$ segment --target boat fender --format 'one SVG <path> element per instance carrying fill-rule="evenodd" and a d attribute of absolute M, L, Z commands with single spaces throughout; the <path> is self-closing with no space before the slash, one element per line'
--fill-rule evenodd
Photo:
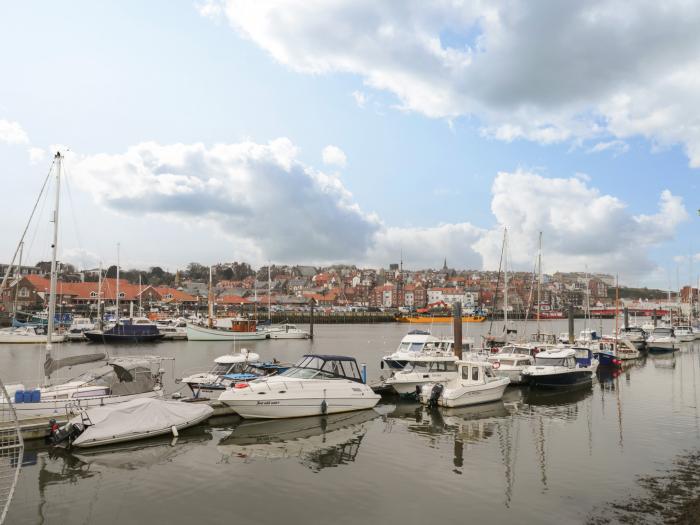
<path fill-rule="evenodd" d="M 321 412 L 324 416 L 325 415 L 327 414 L 327 403 L 325 399 L 321 402 Z"/>
<path fill-rule="evenodd" d="M 250 384 L 246 383 L 239 382 L 234 385 L 234 388 L 237 389 L 247 388 L 249 385 Z"/>
<path fill-rule="evenodd" d="M 383 369 L 384 369 L 384 361 L 381 361 L 380 364 L 380 368 Z"/>
<path fill-rule="evenodd" d="M 179 435 L 178 431 L 176 426 L 172 426 L 171 429 L 173 436 L 177 438 Z"/>
<path fill-rule="evenodd" d="M 493 362 L 492 365 L 493 368 L 496 369 L 500 368 L 500 362 L 496 361 L 497 362 Z"/>

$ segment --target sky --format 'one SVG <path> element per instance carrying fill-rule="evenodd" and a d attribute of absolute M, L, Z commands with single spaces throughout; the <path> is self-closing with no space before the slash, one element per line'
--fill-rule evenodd
<path fill-rule="evenodd" d="M 10 261 L 56 150 L 64 154 L 61 200 L 59 258 L 85 268 L 115 263 L 118 242 L 122 266 L 145 268 L 156 265 L 172 270 L 194 261 L 206 264 L 243 259 L 257 265 L 347 263 L 380 268 L 403 259 L 406 269 L 441 267 L 445 257 L 453 268 L 497 269 L 505 227 L 508 231 L 508 258 L 511 269 L 532 270 L 542 232 L 544 271 L 585 271 L 618 274 L 623 284 L 667 288 L 697 281 L 700 268 L 698 185 L 700 151 L 700 6 L 690 1 L 592 1 L 573 4 L 556 1 L 461 1 L 269 0 L 125 1 L 119 2 L 4 2 L 0 23 L 0 192 L 4 214 L 0 226 L 0 262 Z M 51 200 L 43 196 L 25 243 L 25 262 L 50 258 Z"/>

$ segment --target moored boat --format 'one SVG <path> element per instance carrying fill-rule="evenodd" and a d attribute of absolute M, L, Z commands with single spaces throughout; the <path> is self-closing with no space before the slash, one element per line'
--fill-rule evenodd
<path fill-rule="evenodd" d="M 650 353 L 659 353 L 672 352 L 680 348 L 680 341 L 676 338 L 674 329 L 670 327 L 656 326 L 647 338 L 646 345 Z"/>
<path fill-rule="evenodd" d="M 393 388 L 398 395 L 415 395 L 420 386 L 430 383 L 436 383 L 448 381 L 457 374 L 457 357 L 450 352 L 442 351 L 423 351 L 411 358 L 402 370 L 396 372 L 390 377 L 385 380 L 385 384 Z"/>
<path fill-rule="evenodd" d="M 599 362 L 594 359 L 589 348 L 576 347 L 574 348 L 558 348 L 538 353 L 535 357 L 535 364 L 523 370 L 523 375 L 532 387 L 554 388 L 571 387 L 591 383 Z"/>
<path fill-rule="evenodd" d="M 91 342 L 108 344 L 113 343 L 138 343 L 155 342 L 163 339 L 163 334 L 160 333 L 155 323 L 145 318 L 135 318 L 133 319 L 122 319 L 106 329 L 102 330 L 89 330 L 84 332 L 85 337 Z"/>
<path fill-rule="evenodd" d="M 268 333 L 256 331 L 256 321 L 242 318 L 233 318 L 229 319 L 218 319 L 216 325 L 209 327 L 187 322 L 187 339 L 191 341 L 240 341 L 263 340 L 268 338 Z"/>
<path fill-rule="evenodd" d="M 41 326 L 24 325 L 20 327 L 8 328 L 0 330 L 0 344 L 46 344 L 48 340 L 46 329 Z M 54 334 L 51 339 L 52 342 L 63 342 L 65 339 L 64 335 Z"/>
<path fill-rule="evenodd" d="M 307 354 L 297 364 L 281 374 L 235 385 L 221 394 L 218 400 L 227 405 L 244 418 L 266 418 L 273 419 L 324 415 L 373 408 L 381 398 L 364 383 L 357 363 L 354 358 L 344 356 Z"/>
<path fill-rule="evenodd" d="M 430 384 L 424 385 L 421 389 L 419 397 L 421 403 L 431 406 L 460 407 L 492 402 L 502 399 L 504 392 L 510 381 L 507 377 L 496 377 L 491 364 L 484 361 L 461 360 L 457 361 L 458 371 L 453 378 L 443 383 Z"/>

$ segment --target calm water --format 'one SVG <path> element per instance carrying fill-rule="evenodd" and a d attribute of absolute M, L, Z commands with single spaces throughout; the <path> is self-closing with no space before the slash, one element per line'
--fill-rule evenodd
<path fill-rule="evenodd" d="M 629 365 L 617 376 L 603 376 L 589 388 L 554 394 L 509 387 L 502 404 L 429 412 L 413 402 L 384 402 L 373 411 L 331 417 L 265 422 L 245 422 L 233 417 L 213 421 L 211 425 L 183 432 L 178 440 L 163 439 L 85 453 L 52 453 L 39 443 L 29 443 L 20 480 L 7 519 L 8 524 L 41 523 L 166 523 L 171 524 L 248 522 L 253 523 L 457 523 L 579 523 L 623 519 L 626 515 L 612 514 L 612 505 L 650 497 L 636 480 L 671 467 L 679 456 L 700 449 L 700 422 L 698 400 L 700 345 L 694 344 L 671 356 L 645 357 Z M 315 341 L 254 341 L 243 345 L 267 358 L 294 360 L 305 352 L 348 354 L 368 364 L 370 378 L 378 378 L 380 357 L 394 349 L 409 327 L 405 325 L 317 325 Z M 172 342 L 146 347 L 109 348 L 111 354 L 155 353 L 176 358 L 170 375 L 169 392 L 180 387 L 171 380 L 191 371 L 209 367 L 212 359 L 232 349 L 229 343 Z M 6 383 L 37 377 L 40 369 L 41 348 L 0 346 L 0 373 Z M 88 345 L 63 345 L 63 356 L 87 351 Z M 566 330 L 566 321 L 542 323 L 554 333 Z M 467 335 L 477 335 L 489 326 L 464 325 Z M 71 377 L 90 366 L 82 365 L 58 374 Z M 650 522 L 663 522 L 665 518 L 646 514 L 641 517 Z M 440 326 L 432 332 L 449 334 L 449 326 Z"/>

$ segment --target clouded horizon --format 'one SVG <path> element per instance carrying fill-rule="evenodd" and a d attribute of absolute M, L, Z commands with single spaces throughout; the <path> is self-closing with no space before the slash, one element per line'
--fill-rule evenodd
<path fill-rule="evenodd" d="M 504 227 L 509 229 L 511 266 L 532 269 L 540 230 L 543 234 L 545 270 L 617 272 L 625 283 L 666 288 L 698 277 L 698 241 L 695 210 L 700 161 L 699 93 L 700 9 L 686 2 L 652 3 L 591 2 L 570 7 L 554 2 L 476 2 L 467 7 L 451 2 L 254 2 L 233 0 L 141 5 L 133 2 L 101 9 L 82 2 L 60 11 L 48 2 L 43 9 L 14 5 L 0 25 L 0 42 L 18 44 L 17 51 L 0 58 L 9 81 L 0 86 L 0 138 L 6 206 L 0 261 L 9 261 L 56 145 L 66 151 L 67 183 L 63 198 L 61 256 L 85 267 L 114 259 L 115 243 L 121 242 L 125 266 L 181 267 L 188 262 L 234 261 L 385 266 L 402 256 L 407 268 L 439 267 L 444 258 L 455 268 L 496 269 Z M 47 254 L 47 203 L 27 249 L 29 258 L 41 259 Z M 38 42 L 29 41 L 18 30 L 30 20 L 37 26 Z"/>

